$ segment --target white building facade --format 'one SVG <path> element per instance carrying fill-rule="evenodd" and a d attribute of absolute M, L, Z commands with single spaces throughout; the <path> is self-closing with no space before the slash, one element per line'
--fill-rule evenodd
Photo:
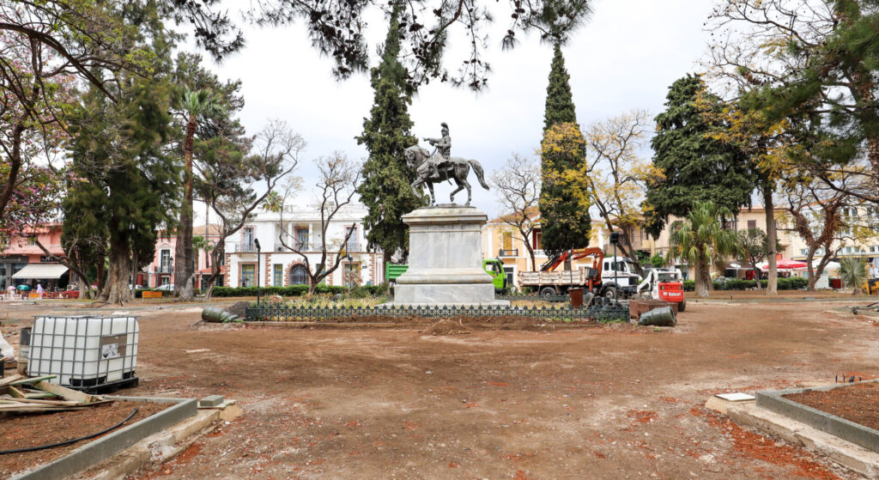
<path fill-rule="evenodd" d="M 228 270 L 228 287 L 257 286 L 257 274 L 260 286 L 309 285 L 308 267 L 314 272 L 321 258 L 323 239 L 320 206 L 306 207 L 286 205 L 283 212 L 260 211 L 236 234 L 226 238 L 226 263 Z M 358 203 L 341 207 L 326 227 L 327 243 L 327 269 L 334 265 L 336 257 L 341 251 L 343 258 L 338 269 L 324 279 L 323 284 L 350 287 L 381 284 L 385 280 L 382 251 L 367 252 L 367 243 L 362 222 L 367 213 L 366 208 Z M 284 243 L 301 251 L 308 259 L 286 247 Z M 354 229 L 347 243 L 342 244 L 348 230 Z M 258 257 L 256 245 L 257 240 L 261 248 Z"/>

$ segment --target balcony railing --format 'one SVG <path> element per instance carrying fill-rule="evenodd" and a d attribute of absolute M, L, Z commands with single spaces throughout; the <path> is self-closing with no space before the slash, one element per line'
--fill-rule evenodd
<path fill-rule="evenodd" d="M 518 249 L 500 249 L 498 255 L 500 257 L 518 257 Z"/>
<path fill-rule="evenodd" d="M 157 267 L 154 267 L 151 272 L 152 273 L 165 274 L 169 274 L 173 273 L 173 265 L 161 265 Z"/>
<path fill-rule="evenodd" d="M 290 246 L 297 249 L 298 251 L 303 252 L 312 251 L 313 249 L 311 245 L 306 243 L 300 244 L 297 242 L 287 242 Z M 292 251 L 292 248 L 285 247 L 282 243 L 276 243 L 274 246 L 276 252 L 283 252 Z"/>
<path fill-rule="evenodd" d="M 247 253 L 256 252 L 256 248 L 254 244 L 229 244 L 226 249 L 230 252 L 235 253 Z"/>

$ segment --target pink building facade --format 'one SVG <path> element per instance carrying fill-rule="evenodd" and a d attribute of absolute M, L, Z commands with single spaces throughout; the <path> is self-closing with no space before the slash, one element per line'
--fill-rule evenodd
<path fill-rule="evenodd" d="M 38 283 L 48 290 L 62 289 L 67 286 L 70 280 L 70 274 L 64 266 L 59 263 L 50 255 L 63 256 L 64 252 L 61 243 L 61 235 L 62 229 L 60 223 L 48 223 L 24 234 L 13 236 L 0 252 L 0 290 L 5 291 L 10 285 L 15 286 L 24 284 L 35 288 Z M 47 255 L 37 244 L 38 240 L 51 254 Z"/>
<path fill-rule="evenodd" d="M 176 253 L 176 235 L 161 230 L 157 239 L 155 257 L 152 263 L 146 267 L 138 276 L 138 284 L 148 288 L 156 288 L 161 286 L 174 284 L 174 257 Z M 205 288 L 210 271 L 211 265 L 210 253 L 196 248 L 195 253 L 195 288 Z M 217 225 L 201 226 L 193 227 L 193 236 L 206 237 L 210 245 L 214 245 L 220 240 L 219 229 Z M 226 267 L 221 265 L 221 277 L 218 281 L 217 286 L 222 286 Z M 221 262 L 225 263 L 223 258 Z"/>

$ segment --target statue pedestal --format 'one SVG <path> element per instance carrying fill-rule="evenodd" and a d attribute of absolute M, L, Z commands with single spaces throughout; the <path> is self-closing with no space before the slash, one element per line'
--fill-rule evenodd
<path fill-rule="evenodd" d="M 482 227 L 487 221 L 487 215 L 474 207 L 440 206 L 421 208 L 403 216 L 403 220 L 409 227 L 409 269 L 397 279 L 394 302 L 385 305 L 404 306 L 484 306 L 509 305 L 509 301 L 497 301 L 491 276 L 482 269 Z"/>

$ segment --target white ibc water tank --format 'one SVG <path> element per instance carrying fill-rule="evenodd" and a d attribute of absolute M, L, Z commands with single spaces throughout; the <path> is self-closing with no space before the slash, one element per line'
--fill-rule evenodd
<path fill-rule="evenodd" d="M 31 333 L 27 370 L 30 377 L 56 375 L 50 382 L 76 388 L 99 385 L 134 377 L 139 337 L 139 328 L 136 317 L 105 317 L 84 315 L 80 316 L 36 316 Z"/>

